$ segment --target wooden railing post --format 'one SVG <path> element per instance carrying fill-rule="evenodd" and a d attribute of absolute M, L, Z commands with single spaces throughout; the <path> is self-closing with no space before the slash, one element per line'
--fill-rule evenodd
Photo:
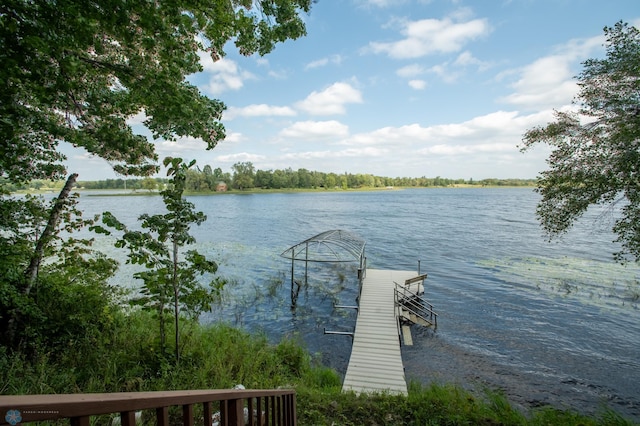
<path fill-rule="evenodd" d="M 194 426 L 193 405 L 191 404 L 185 404 L 187 405 L 183 405 L 183 425 L 186 426 Z"/>
<path fill-rule="evenodd" d="M 168 407 L 160 407 L 156 409 L 157 426 L 169 426 L 169 418 Z"/>
<path fill-rule="evenodd" d="M 244 404 L 242 399 L 231 399 L 227 401 L 228 403 L 228 412 L 227 410 L 228 417 L 227 424 L 230 426 L 244 426 Z"/>
<path fill-rule="evenodd" d="M 278 408 L 277 413 L 277 424 L 282 425 L 283 423 L 283 396 L 278 396 L 277 399 L 277 404 Z"/>
<path fill-rule="evenodd" d="M 265 415 L 263 415 L 263 410 L 262 397 L 257 397 L 257 402 L 256 407 L 258 419 L 256 423 L 257 423 L 257 426 L 264 426 L 265 424 L 263 421 L 266 415 L 266 409 L 264 409 L 265 413 Z"/>
<path fill-rule="evenodd" d="M 275 426 L 279 424 L 276 422 L 276 414 L 277 410 L 276 405 L 276 397 L 274 396 L 272 396 L 268 398 L 270 398 L 271 412 L 271 421 L 273 426 Z"/>
<path fill-rule="evenodd" d="M 213 422 L 213 415 L 212 402 L 206 402 L 204 403 L 203 404 L 203 426 L 212 426 Z"/>
<path fill-rule="evenodd" d="M 268 426 L 270 422 L 270 413 L 271 405 L 270 403 L 271 397 L 266 396 L 265 398 L 264 396 L 265 410 L 264 408 L 265 414 L 265 425 Z"/>
<path fill-rule="evenodd" d="M 124 426 L 135 426 L 136 424 L 135 415 L 135 411 L 125 411 L 127 412 L 122 412 L 120 413 L 121 421 L 121 425 Z"/>
<path fill-rule="evenodd" d="M 250 425 L 254 425 L 255 423 L 254 409 L 253 398 L 248 398 L 247 402 L 248 418 L 248 424 Z"/>
<path fill-rule="evenodd" d="M 71 426 L 89 426 L 90 422 L 90 417 L 88 416 L 84 416 L 80 417 L 72 417 L 70 420 Z"/>

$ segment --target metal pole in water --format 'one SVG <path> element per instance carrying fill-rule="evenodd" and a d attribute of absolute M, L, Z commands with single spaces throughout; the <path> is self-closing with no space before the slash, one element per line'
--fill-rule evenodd
<path fill-rule="evenodd" d="M 305 285 L 309 284 L 308 283 L 308 241 L 306 245 L 305 260 Z"/>
<path fill-rule="evenodd" d="M 295 253 L 295 248 L 292 248 L 291 257 L 292 262 L 291 269 L 291 292 L 293 296 L 294 273 Z"/>
<path fill-rule="evenodd" d="M 327 334 L 343 335 L 347 335 L 353 338 L 354 336 L 354 332 L 333 331 L 326 330 L 326 328 L 324 328 L 324 332 L 325 336 Z"/>

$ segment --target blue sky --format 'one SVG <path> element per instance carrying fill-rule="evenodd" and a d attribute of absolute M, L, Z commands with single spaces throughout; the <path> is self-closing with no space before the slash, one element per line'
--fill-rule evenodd
<path fill-rule="evenodd" d="M 203 55 L 203 72 L 189 78 L 207 95 L 224 101 L 228 108 L 223 118 L 228 137 L 214 149 L 206 152 L 203 142 L 187 138 L 176 142 L 156 141 L 159 158 L 169 155 L 197 160 L 198 166 L 210 165 L 230 172 L 233 163 L 249 161 L 261 170 L 289 168 L 341 173 L 368 173 L 380 176 L 471 178 L 533 178 L 546 167 L 547 147 L 540 147 L 523 154 L 517 148 L 526 129 L 552 121 L 553 109 L 567 110 L 577 90 L 575 79 L 586 58 L 603 57 L 603 28 L 622 20 L 640 27 L 640 3 L 635 0 L 319 0 L 306 18 L 308 36 L 278 45 L 270 55 L 242 57 L 230 45 L 225 58 L 215 63 Z M 69 172 L 79 172 L 81 181 L 116 177 L 106 162 L 78 151 L 69 151 Z"/>

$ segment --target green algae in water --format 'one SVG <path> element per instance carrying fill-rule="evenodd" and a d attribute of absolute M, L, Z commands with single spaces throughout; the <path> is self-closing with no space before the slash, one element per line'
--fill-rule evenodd
<path fill-rule="evenodd" d="M 638 309 L 640 305 L 640 268 L 636 265 L 623 265 L 571 257 L 553 258 L 531 257 L 525 258 L 488 259 L 479 262 L 480 266 L 491 270 L 495 277 L 517 288 L 530 292 L 538 292 L 556 297 L 571 298 L 582 303 L 604 308 L 619 308 Z"/>

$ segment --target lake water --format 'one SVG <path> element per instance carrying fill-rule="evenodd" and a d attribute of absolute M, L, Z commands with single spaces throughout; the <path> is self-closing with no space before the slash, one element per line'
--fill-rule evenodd
<path fill-rule="evenodd" d="M 550 404 L 594 414 L 605 404 L 631 419 L 640 420 L 640 267 L 623 267 L 612 262 L 611 216 L 592 210 L 561 241 L 547 243 L 534 216 L 538 195 L 528 188 L 454 188 L 350 192 L 194 196 L 189 199 L 209 217 L 206 223 L 191 230 L 197 239 L 197 249 L 220 264 L 219 274 L 231 280 L 223 305 L 202 317 L 203 322 L 224 321 L 266 334 L 274 341 L 291 334 L 301 339 L 317 360 L 345 374 L 352 339 L 341 335 L 324 335 L 322 330 L 352 331 L 355 325 L 355 311 L 333 308 L 333 304 L 354 305 L 357 289 L 356 264 L 314 264 L 310 268 L 308 285 L 302 289 L 296 310 L 290 310 L 290 262 L 279 256 L 286 248 L 329 229 L 344 229 L 365 239 L 368 268 L 418 270 L 428 273 L 426 295 L 440 315 L 436 331 L 413 326 L 414 346 L 402 347 L 407 379 L 423 382 L 454 383 L 473 389 L 489 388 L 503 390 L 512 402 L 528 407 Z M 117 197 L 82 194 L 79 208 L 90 214 L 109 210 L 132 227 L 140 214 L 163 212 L 162 199 L 157 196 Z M 115 280 L 122 286 L 133 286 L 130 267 L 125 267 Z M 102 238 L 97 245 L 112 254 L 111 241 Z M 299 264 L 295 274 L 303 273 Z"/>

